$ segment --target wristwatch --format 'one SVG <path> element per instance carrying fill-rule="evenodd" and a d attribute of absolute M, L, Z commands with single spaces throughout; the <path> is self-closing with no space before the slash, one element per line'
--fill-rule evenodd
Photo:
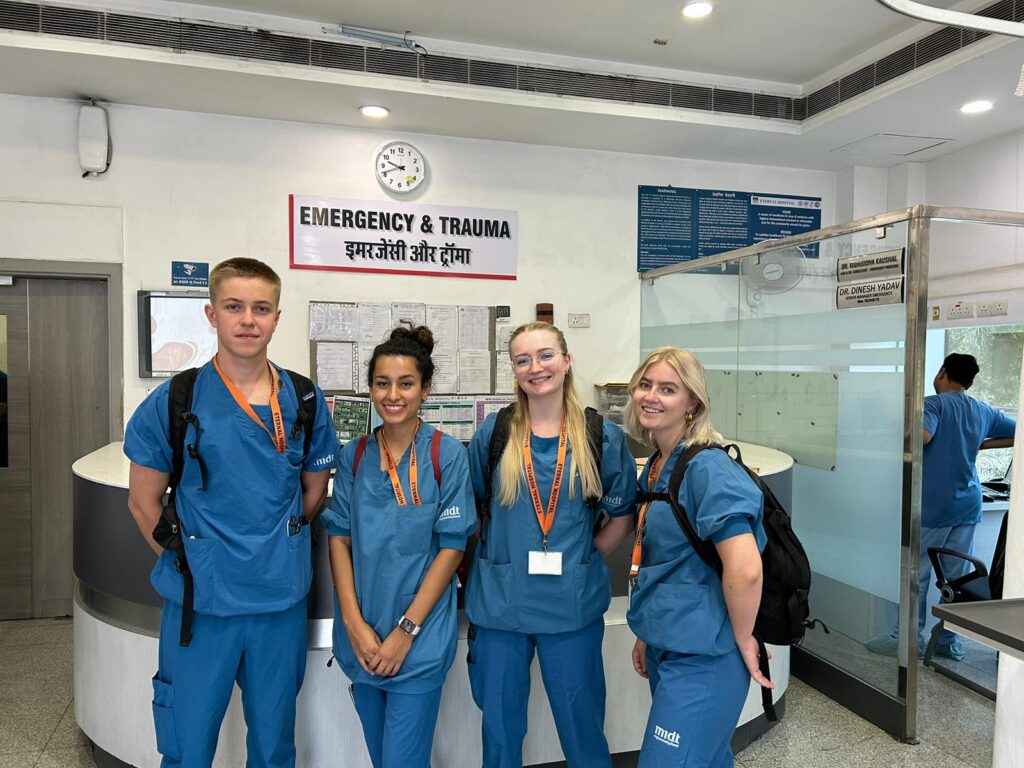
<path fill-rule="evenodd" d="M 400 619 L 397 626 L 404 632 L 412 637 L 414 637 L 419 634 L 421 630 L 421 626 L 417 624 L 407 617 L 404 614 Z"/>

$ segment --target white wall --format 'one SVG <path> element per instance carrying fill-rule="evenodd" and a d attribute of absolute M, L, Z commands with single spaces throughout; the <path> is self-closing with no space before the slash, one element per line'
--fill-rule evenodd
<path fill-rule="evenodd" d="M 635 274 L 636 228 L 636 187 L 640 184 L 665 184 L 823 197 L 823 225 L 833 223 L 835 180 L 831 173 L 429 136 L 408 136 L 425 152 L 433 177 L 415 202 L 516 210 L 519 215 L 519 280 L 512 282 L 300 271 L 287 270 L 287 194 L 303 193 L 377 200 L 387 198 L 372 176 L 371 154 L 394 133 L 120 106 L 109 108 L 114 150 L 111 171 L 97 179 L 81 180 L 76 155 L 77 103 L 0 95 L 0 200 L 56 204 L 59 213 L 32 228 L 10 228 L 21 235 L 3 244 L 3 257 L 97 259 L 95 249 L 73 247 L 83 227 L 108 231 L 79 207 L 113 208 L 120 211 L 124 226 L 120 246 L 106 245 L 110 261 L 123 261 L 125 287 L 125 413 L 130 414 L 154 382 L 138 379 L 134 293 L 139 289 L 169 289 L 171 259 L 215 262 L 238 255 L 260 258 L 281 272 L 284 282 L 282 323 L 270 351 L 276 362 L 307 372 L 306 310 L 309 300 L 401 300 L 512 305 L 513 323 L 531 319 L 536 302 L 554 302 L 557 322 L 564 326 L 566 312 L 590 312 L 592 328 L 566 332 L 585 398 L 591 400 L 593 381 L 622 380 L 633 371 L 639 346 L 640 290 Z M 10 202 L 0 214 L 0 224 L 18 218 L 22 205 Z M 57 246 L 38 245 L 55 238 Z"/>

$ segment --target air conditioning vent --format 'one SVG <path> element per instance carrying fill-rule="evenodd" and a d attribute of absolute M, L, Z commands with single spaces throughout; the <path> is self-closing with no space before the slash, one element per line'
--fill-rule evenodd
<path fill-rule="evenodd" d="M 931 34 L 916 43 L 916 57 L 915 62 L 918 67 L 947 55 L 960 49 L 961 45 L 961 29 L 952 27 L 946 27 Z"/>
<path fill-rule="evenodd" d="M 361 46 L 339 43 L 317 40 L 313 40 L 311 47 L 311 63 L 315 66 L 358 71 L 365 71 L 366 67 L 365 57 L 366 49 Z"/>
<path fill-rule="evenodd" d="M 983 38 L 988 34 L 945 27 L 802 98 L 629 77 L 439 56 L 421 55 L 412 51 L 377 48 L 214 24 L 190 23 L 170 18 L 155 18 L 8 0 L 0 0 L 0 29 L 78 37 L 234 57 L 420 79 L 621 102 L 651 104 L 691 110 L 710 111 L 800 122 Z M 1000 0 L 977 13 L 984 17 L 1024 21 L 1024 0 Z"/>
<path fill-rule="evenodd" d="M 911 44 L 899 50 L 880 59 L 876 64 L 876 85 L 881 84 L 913 70 L 915 66 L 915 45 Z"/>
<path fill-rule="evenodd" d="M 37 5 L 32 5 L 4 0 L 0 0 L 0 28 L 18 31 L 39 32 L 41 28 L 41 7 Z"/>
<path fill-rule="evenodd" d="M 468 83 L 473 85 L 511 89 L 518 89 L 518 66 L 504 63 L 473 60 L 469 61 L 469 78 Z"/>
<path fill-rule="evenodd" d="M 421 57 L 422 70 L 421 75 L 424 79 L 438 81 L 461 83 L 467 83 L 469 79 L 469 67 L 470 63 L 468 60 L 451 57 L 426 55 Z"/>
<path fill-rule="evenodd" d="M 99 12 L 74 8 L 42 6 L 41 11 L 41 33 L 97 39 L 103 39 L 103 15 Z"/>
<path fill-rule="evenodd" d="M 181 50 L 181 25 L 178 21 L 130 16 L 118 14 L 108 14 L 106 21 L 106 39 L 116 42 L 168 48 L 176 50 Z"/>

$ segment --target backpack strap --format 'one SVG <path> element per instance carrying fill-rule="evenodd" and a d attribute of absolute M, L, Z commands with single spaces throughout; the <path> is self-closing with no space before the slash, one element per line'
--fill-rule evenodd
<path fill-rule="evenodd" d="M 442 438 L 444 433 L 439 430 L 435 430 L 431 439 L 431 456 L 433 468 L 433 474 L 440 492 L 441 484 L 441 474 L 440 451 Z M 362 435 L 357 444 L 356 451 L 353 462 L 353 476 L 355 476 L 365 451 L 370 435 Z"/>
<path fill-rule="evenodd" d="M 308 456 L 311 446 L 314 426 L 318 407 L 315 386 L 310 379 L 287 368 L 285 372 L 291 380 L 296 393 L 298 408 L 295 425 L 290 436 L 292 440 L 297 437 L 299 428 L 304 431 L 303 460 Z"/>
<path fill-rule="evenodd" d="M 603 461 L 604 425 L 604 420 L 600 413 L 593 408 L 588 406 L 584 410 L 587 441 L 600 478 Z M 586 499 L 587 504 L 592 510 L 596 510 L 601 498 L 600 496 L 593 496 Z"/>
<path fill-rule="evenodd" d="M 357 474 L 358 468 L 366 449 L 370 434 L 364 434 L 359 438 L 356 449 L 355 455 L 353 461 L 353 477 Z"/>
<path fill-rule="evenodd" d="M 440 501 L 441 479 L 441 472 L 440 451 L 443 434 L 440 430 L 435 430 L 431 439 L 431 456 L 435 481 L 438 487 Z"/>
<path fill-rule="evenodd" d="M 186 648 L 190 645 L 194 612 L 194 586 L 191 572 L 187 561 L 179 517 L 176 510 L 176 493 L 183 475 L 186 451 L 198 463 L 201 480 L 199 490 L 205 491 L 207 476 L 205 465 L 199 453 L 200 425 L 199 419 L 191 410 L 194 384 L 199 371 L 196 367 L 177 373 L 170 381 L 168 403 L 168 436 L 172 451 L 172 470 L 169 480 L 170 491 L 167 503 L 163 506 L 160 519 L 153 533 L 153 539 L 162 546 L 176 555 L 175 568 L 183 576 L 183 593 L 179 645 Z M 195 441 L 186 447 L 188 424 L 193 424 Z"/>
<path fill-rule="evenodd" d="M 479 536 L 483 541 L 486 526 L 490 518 L 489 510 L 493 494 L 493 481 L 502 456 L 508 443 L 511 426 L 511 422 L 515 412 L 516 404 L 511 404 L 498 411 L 488 447 L 488 460 L 484 472 L 484 498 L 477 504 Z"/>
<path fill-rule="evenodd" d="M 718 574 L 722 573 L 723 568 L 721 559 L 712 542 L 702 539 L 690 521 L 687 512 L 679 500 L 679 493 L 686 469 L 690 461 L 700 452 L 706 449 L 713 448 L 724 450 L 721 446 L 705 444 L 687 446 L 678 460 L 670 476 L 668 488 L 668 500 L 678 523 L 686 535 L 695 551 L 704 563 Z"/>

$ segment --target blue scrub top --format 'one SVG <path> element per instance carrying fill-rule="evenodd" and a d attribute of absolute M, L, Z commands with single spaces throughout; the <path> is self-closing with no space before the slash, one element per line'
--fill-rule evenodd
<path fill-rule="evenodd" d="M 200 421 L 199 453 L 208 469 L 207 488 L 201 492 L 198 462 L 186 453 L 183 473 L 177 494 L 177 511 L 183 529 L 187 559 L 194 578 L 194 611 L 223 617 L 285 610 L 306 597 L 312 580 L 309 525 L 292 534 L 288 519 L 302 515 L 301 471 L 317 472 L 329 469 L 336 459 L 339 443 L 320 388 L 316 388 L 317 410 L 310 451 L 303 462 L 304 430 L 291 437 L 298 413 L 298 400 L 290 377 L 278 367 L 282 387 L 279 396 L 288 449 L 278 454 L 270 436 L 238 406 L 211 362 L 201 368 L 194 383 L 192 409 Z M 131 417 L 125 432 L 124 452 L 132 462 L 162 472 L 172 472 L 172 452 L 168 434 L 168 401 L 170 382 L 165 382 L 147 397 Z M 181 604 L 184 581 L 175 568 L 175 554 L 163 551 L 150 577 L 155 590 L 165 599 Z M 255 411 L 273 434 L 270 406 L 254 405 Z M 186 445 L 195 441 L 195 427 L 189 424 Z"/>
<path fill-rule="evenodd" d="M 732 627 L 728 617 L 720 576 L 700 559 L 674 515 L 668 501 L 654 501 L 647 510 L 640 572 L 632 591 L 627 620 L 635 635 L 652 647 L 684 654 L 724 655 L 736 648 Z M 701 538 L 717 543 L 738 535 L 753 533 L 759 550 L 763 550 L 767 539 L 763 529 L 763 494 L 741 467 L 719 449 L 707 449 L 697 454 L 686 468 L 678 499 Z M 667 493 L 670 474 L 686 445 L 681 442 L 673 451 L 660 471 L 653 491 Z M 649 464 L 640 477 L 640 486 L 647 489 Z"/>
<path fill-rule="evenodd" d="M 547 550 L 562 553 L 562 576 L 528 574 L 528 552 L 542 550 L 543 536 L 524 480 L 517 501 L 509 508 L 497 501 L 497 476 L 490 506 L 490 518 L 476 552 L 467 588 L 465 610 L 470 622 L 486 628 L 531 633 L 557 633 L 581 630 L 602 616 L 609 606 L 611 595 L 607 565 L 593 543 L 593 525 L 602 510 L 613 516 L 632 514 L 636 491 L 636 466 L 620 426 L 604 419 L 601 477 L 604 495 L 595 510 L 588 506 L 581 492 L 579 475 L 561 486 Z M 558 437 L 542 438 L 531 434 L 531 449 L 538 488 L 543 505 L 547 506 L 557 461 Z M 470 446 L 470 465 L 476 499 L 485 498 L 484 478 L 496 416 L 491 414 L 474 436 Z M 567 471 L 572 448 L 569 444 L 566 461 Z M 575 492 L 570 499 L 570 484 Z"/>
<path fill-rule="evenodd" d="M 976 458 L 981 445 L 987 439 L 1013 437 L 1017 422 L 996 409 L 971 397 L 965 392 L 944 392 L 924 399 L 924 429 L 932 434 L 932 440 L 923 447 L 922 524 L 926 527 L 948 527 L 981 523 L 982 493 L 975 465 Z"/>
<path fill-rule="evenodd" d="M 351 537 L 355 589 L 362 616 L 382 641 L 393 631 L 417 593 L 440 548 L 465 550 L 467 539 L 476 530 L 476 515 L 465 449 L 457 439 L 445 433 L 440 444 L 441 488 L 436 485 L 431 454 L 432 426 L 422 422 L 415 439 L 420 506 L 412 506 L 409 482 L 409 449 L 402 455 L 397 468 L 408 506 L 397 506 L 388 471 L 380 469 L 380 451 L 376 439 L 369 439 L 354 478 L 353 463 L 358 441 L 350 441 L 341 452 L 335 477 L 332 504 L 322 517 L 330 535 Z M 401 693 L 425 693 L 441 686 L 454 659 L 457 637 L 456 587 L 454 578 L 426 619 L 397 675 L 390 678 L 367 674 L 359 664 L 342 623 L 340 609 L 336 600 L 332 651 L 351 681 Z"/>

